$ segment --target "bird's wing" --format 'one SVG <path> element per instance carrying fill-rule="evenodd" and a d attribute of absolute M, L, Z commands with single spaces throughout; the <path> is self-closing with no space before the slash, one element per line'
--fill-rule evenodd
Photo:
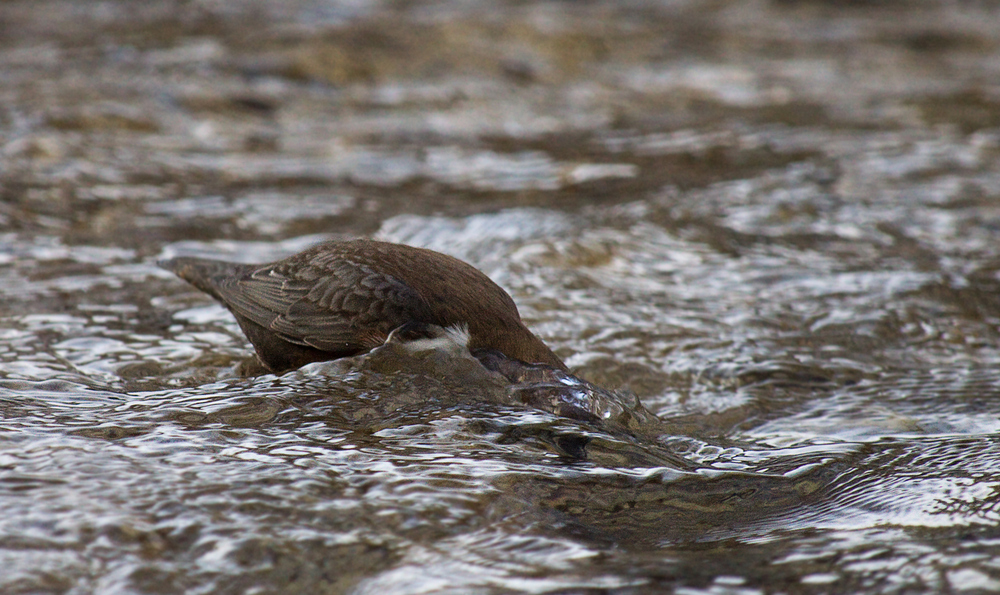
<path fill-rule="evenodd" d="M 276 333 L 289 342 L 322 350 L 339 352 L 367 350 L 383 342 L 390 331 L 406 322 L 428 319 L 428 307 L 412 288 L 392 277 L 347 261 L 339 261 L 322 267 L 299 267 L 278 263 L 257 268 L 247 274 L 220 280 L 215 289 L 218 296 L 237 316 L 242 316 Z"/>

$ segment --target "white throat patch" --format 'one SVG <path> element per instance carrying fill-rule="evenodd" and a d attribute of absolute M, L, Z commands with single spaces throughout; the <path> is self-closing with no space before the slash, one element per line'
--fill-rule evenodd
<path fill-rule="evenodd" d="M 435 350 L 443 350 L 447 351 L 467 349 L 470 338 L 468 327 L 465 323 L 442 328 L 439 337 L 419 339 L 401 344 L 411 353 L 415 352 Z"/>

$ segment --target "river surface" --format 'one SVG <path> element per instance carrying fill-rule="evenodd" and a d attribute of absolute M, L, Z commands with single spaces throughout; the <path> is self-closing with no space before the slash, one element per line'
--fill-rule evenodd
<path fill-rule="evenodd" d="M 6 0 L 0 14 L 0 593 L 507 594 L 975 593 L 1000 590 L 1000 11 L 994 2 L 740 1 L 442 2 Z M 579 381 L 507 387 L 466 357 L 402 360 L 388 351 L 275 375 L 243 378 L 236 371 L 251 350 L 229 313 L 155 263 L 180 254 L 265 263 L 326 239 L 360 236 L 430 247 L 472 262 L 511 293 L 528 325 L 566 361 Z M 594 409 L 596 417 L 566 415 L 544 392 Z"/>

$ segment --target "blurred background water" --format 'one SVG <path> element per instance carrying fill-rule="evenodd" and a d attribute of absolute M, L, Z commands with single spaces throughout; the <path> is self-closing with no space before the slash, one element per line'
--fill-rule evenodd
<path fill-rule="evenodd" d="M 0 593 L 852 593 L 979 592 L 1000 590 L 1000 9 L 992 2 L 832 2 L 821 0 L 474 2 L 6 0 L 0 4 L 0 511 Z M 279 377 L 240 378 L 234 370 L 250 348 L 228 312 L 154 264 L 160 258 L 186 253 L 262 263 L 327 239 L 359 236 L 426 246 L 470 261 L 511 292 L 527 322 L 581 377 L 610 391 L 626 410 L 635 397 L 656 416 L 637 425 L 583 421 L 503 399 L 488 379 L 436 370 L 388 368 L 370 358 L 313 366 Z"/>

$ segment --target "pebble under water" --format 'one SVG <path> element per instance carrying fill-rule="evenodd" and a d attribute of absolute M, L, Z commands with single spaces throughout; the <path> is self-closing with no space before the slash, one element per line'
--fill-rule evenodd
<path fill-rule="evenodd" d="M 450 2 L 143 2 L 0 2 L 0 511 L 0 593 L 710 594 L 987 592 L 1000 590 L 1000 97 L 1000 14 L 987 4 L 795 1 L 512 3 Z M 251 350 L 230 313 L 155 264 L 181 254 L 266 263 L 327 239 L 361 236 L 428 247 L 471 262 L 511 293 L 525 321 L 573 370 L 498 375 L 457 349 L 413 353 L 390 343 L 368 355 L 245 379 L 236 370 Z"/>

